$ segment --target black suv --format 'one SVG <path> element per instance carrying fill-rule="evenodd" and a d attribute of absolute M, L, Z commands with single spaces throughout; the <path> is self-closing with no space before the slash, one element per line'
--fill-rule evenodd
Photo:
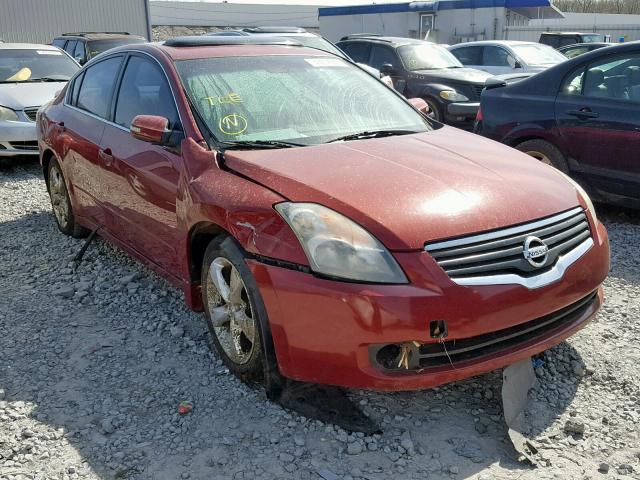
<path fill-rule="evenodd" d="M 479 106 L 480 97 L 486 79 L 492 76 L 484 71 L 464 67 L 455 56 L 442 46 L 421 40 L 397 37 L 387 37 L 364 34 L 358 34 L 344 37 L 336 45 L 357 62 L 366 64 L 393 78 L 394 87 L 407 98 L 418 97 L 423 98 L 429 106 L 434 119 L 465 128 L 471 128 Z"/>
<path fill-rule="evenodd" d="M 126 32 L 79 32 L 75 33 L 65 33 L 53 40 L 52 45 L 63 49 L 81 65 L 85 64 L 92 58 L 107 50 L 123 45 L 138 43 L 145 43 L 148 41 L 143 37 L 130 34 Z"/>
<path fill-rule="evenodd" d="M 556 49 L 565 46 L 580 43 L 604 42 L 604 38 L 601 34 L 595 33 L 565 32 L 542 32 L 539 39 L 539 43 L 551 46 Z"/>

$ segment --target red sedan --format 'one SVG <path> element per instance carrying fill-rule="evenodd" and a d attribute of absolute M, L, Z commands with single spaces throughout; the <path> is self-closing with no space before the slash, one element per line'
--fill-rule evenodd
<path fill-rule="evenodd" d="M 154 45 L 132 45 L 113 50 L 89 62 L 38 118 L 40 156 L 57 223 L 61 232 L 78 237 L 95 230 L 183 290 L 189 307 L 204 311 L 218 353 L 231 370 L 241 376 L 262 378 L 270 388 L 285 378 L 353 387 L 387 390 L 421 389 L 486 372 L 542 351 L 572 335 L 594 316 L 603 301 L 601 285 L 610 266 L 607 234 L 584 191 L 560 172 L 506 146 L 438 123 L 427 117 L 419 101 L 408 101 L 344 58 L 282 40 L 226 37 L 185 37 Z"/>

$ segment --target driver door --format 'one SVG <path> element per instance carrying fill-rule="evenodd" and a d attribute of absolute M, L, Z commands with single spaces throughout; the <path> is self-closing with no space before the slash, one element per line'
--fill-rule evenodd
<path fill-rule="evenodd" d="M 178 228 L 176 206 L 183 159 L 178 151 L 182 128 L 173 94 L 165 74 L 159 64 L 153 59 L 144 55 L 130 55 L 126 61 L 114 105 L 113 122 L 105 127 L 100 149 L 104 169 L 108 172 L 107 205 L 110 214 L 109 225 L 111 232 L 153 262 L 169 272 L 180 272 L 177 260 Z M 130 133 L 131 122 L 135 116 L 143 114 L 161 116 L 169 120 L 169 129 L 175 132 L 178 145 L 174 148 L 157 145 L 133 138 Z"/>

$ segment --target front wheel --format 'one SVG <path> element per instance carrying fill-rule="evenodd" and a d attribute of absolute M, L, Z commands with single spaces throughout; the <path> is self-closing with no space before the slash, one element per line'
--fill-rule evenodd
<path fill-rule="evenodd" d="M 566 174 L 568 174 L 568 166 L 563 154 L 561 153 L 559 149 L 552 144 L 542 139 L 533 139 L 521 143 L 515 147 L 517 149 L 548 165 L 552 166 Z"/>
<path fill-rule="evenodd" d="M 201 280 L 203 301 L 207 323 L 217 352 L 227 367 L 236 375 L 254 380 L 262 380 L 263 368 L 263 344 L 260 326 L 266 319 L 266 313 L 255 281 L 245 262 L 243 252 L 230 237 L 215 239 L 209 245 L 204 255 Z"/>
<path fill-rule="evenodd" d="M 444 117 L 441 109 L 437 102 L 430 98 L 423 98 L 429 107 L 429 111 L 428 116 L 435 120 L 439 122 L 443 122 Z"/>

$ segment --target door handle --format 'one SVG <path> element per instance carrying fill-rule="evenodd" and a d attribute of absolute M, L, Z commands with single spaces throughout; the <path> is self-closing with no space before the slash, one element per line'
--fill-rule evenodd
<path fill-rule="evenodd" d="M 112 152 L 110 148 L 105 148 L 107 149 L 100 149 L 98 153 L 100 158 L 105 164 L 107 166 L 111 165 L 113 161 L 113 157 Z"/>
<path fill-rule="evenodd" d="M 579 118 L 585 119 L 590 118 L 596 118 L 600 115 L 596 112 L 592 112 L 589 108 L 581 108 L 583 109 L 575 110 L 570 110 L 566 111 L 566 114 L 578 117 Z"/>

